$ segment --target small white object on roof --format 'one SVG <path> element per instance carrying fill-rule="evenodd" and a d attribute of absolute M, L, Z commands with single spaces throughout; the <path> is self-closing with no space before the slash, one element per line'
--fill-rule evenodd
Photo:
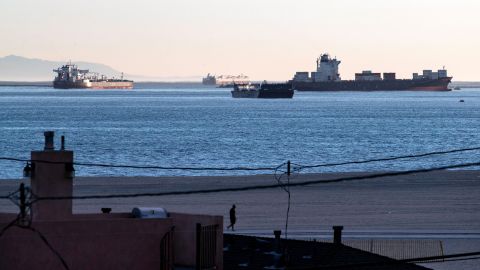
<path fill-rule="evenodd" d="M 137 207 L 133 208 L 132 213 L 135 218 L 168 218 L 168 213 L 164 208 L 158 207 Z"/>

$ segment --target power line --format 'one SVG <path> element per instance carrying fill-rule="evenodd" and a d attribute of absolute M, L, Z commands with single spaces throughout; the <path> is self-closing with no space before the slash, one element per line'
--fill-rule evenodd
<path fill-rule="evenodd" d="M 371 179 L 378 178 L 413 174 L 418 173 L 423 173 L 442 170 L 476 166 L 480 166 L 480 162 L 476 162 L 472 163 L 467 163 L 437 167 L 404 171 L 396 172 L 390 172 L 366 175 L 358 176 L 345 177 L 333 179 L 310 180 L 306 181 L 291 183 L 280 183 L 264 185 L 256 185 L 240 187 L 193 190 L 185 191 L 156 192 L 129 194 L 94 195 L 74 196 L 42 197 L 38 197 L 33 201 L 50 200 L 60 200 L 83 199 L 98 199 L 121 198 L 146 197 L 155 197 L 175 195 L 180 195 L 203 194 L 225 192 L 234 192 L 255 190 L 270 189 L 279 187 L 283 188 L 295 186 L 305 186 L 310 185 L 334 183 L 350 181 Z"/>
<path fill-rule="evenodd" d="M 53 247 L 49 242 L 45 236 L 39 231 L 31 226 L 31 222 L 28 222 L 26 226 L 20 224 L 21 219 L 21 215 L 19 214 L 16 218 L 7 224 L 6 226 L 1 229 L 0 234 L 0 238 L 10 229 L 14 227 L 17 227 L 22 229 L 29 230 L 37 234 L 45 245 L 49 248 L 60 261 L 65 269 L 69 270 L 69 268 L 66 262 L 58 251 L 55 249 Z"/>
<path fill-rule="evenodd" d="M 425 264 L 432 263 L 437 263 L 441 262 L 439 263 L 447 262 L 462 261 L 475 260 L 480 259 L 480 257 L 470 257 L 468 258 L 451 259 L 448 259 L 440 261 L 423 262 L 416 262 L 419 263 Z"/>
<path fill-rule="evenodd" d="M 77 166 L 96 167 L 120 168 L 141 169 L 146 169 L 169 170 L 183 170 L 206 171 L 272 171 L 285 164 L 283 163 L 277 166 L 267 167 L 188 167 L 174 166 L 170 167 L 166 166 L 144 165 L 135 165 L 113 164 L 95 163 L 91 163 L 73 162 L 72 164 Z M 43 160 L 37 160 L 25 159 L 6 157 L 0 157 L 0 160 L 12 161 L 21 162 L 33 162 L 51 164 L 65 164 L 65 162 L 59 162 Z"/>
<path fill-rule="evenodd" d="M 15 226 L 16 226 L 17 223 L 20 219 L 20 215 L 16 215 L 18 216 L 10 222 L 4 227 L 0 230 L 0 239 L 4 234 L 4 233 L 10 229 L 11 228 Z"/>
<path fill-rule="evenodd" d="M 37 234 L 42 241 L 49 249 L 60 261 L 61 262 L 63 267 L 67 270 L 69 270 L 68 264 L 67 264 L 65 260 L 57 250 L 51 245 L 47 239 L 41 232 L 34 228 L 30 226 L 26 227 L 21 227 L 21 228 L 29 230 Z"/>
<path fill-rule="evenodd" d="M 346 181 L 362 180 L 393 176 L 406 175 L 417 173 L 422 173 L 447 169 L 460 168 L 475 166 L 480 166 L 480 161 L 473 163 L 467 163 L 429 168 L 397 172 L 383 173 L 360 176 L 347 177 L 325 180 L 313 180 L 294 183 L 290 183 L 287 178 L 287 183 L 283 183 L 278 179 L 278 184 L 249 186 L 234 188 L 206 189 L 202 190 L 180 191 L 172 192 L 150 193 L 124 194 L 102 195 L 78 196 L 52 197 L 38 197 L 30 203 L 43 200 L 55 200 L 78 199 L 95 199 L 118 198 L 153 196 L 158 196 L 177 195 L 190 194 L 211 193 L 233 191 L 243 191 L 261 189 L 265 189 L 281 187 L 289 190 L 293 186 L 300 186 L 341 182 Z M 63 266 L 68 270 L 68 266 L 59 253 L 50 245 L 45 237 L 37 230 L 30 226 L 21 226 L 17 224 L 19 217 L 18 217 L 0 231 L 0 237 L 10 228 L 14 226 L 30 230 L 36 233 L 53 253 L 61 260 Z M 480 252 L 467 253 L 442 256 L 418 258 L 394 261 L 393 263 L 399 263 L 418 262 L 432 260 L 454 258 L 480 255 Z M 350 265 L 324 266 L 328 268 L 347 268 L 372 265 L 384 264 L 389 262 L 379 262 L 377 263 L 358 264 Z M 453 259 L 451 261 L 459 260 L 478 259 L 479 257 L 473 257 L 475 258 Z M 311 269 L 320 269 L 325 267 L 316 267 Z M 287 225 L 288 227 L 288 210 L 287 212 Z M 8 198 L 12 195 L 0 197 Z"/>
<path fill-rule="evenodd" d="M 170 167 L 166 166 L 144 165 L 107 164 L 105 163 L 93 163 L 75 162 L 72 164 L 77 166 L 96 167 L 120 168 L 141 169 L 173 170 L 184 170 L 207 171 L 272 171 L 276 170 L 286 164 L 284 163 L 277 166 L 263 167 L 203 167 L 173 166 Z M 480 147 L 473 147 L 469 148 L 464 148 L 416 154 L 391 157 L 365 160 L 331 163 L 312 165 L 293 164 L 298 166 L 295 170 L 323 167 L 330 167 L 343 165 L 360 164 L 373 162 L 399 160 L 397 159 L 415 158 L 454 153 L 470 151 L 480 150 Z M 7 157 L 0 157 L 0 160 L 23 162 L 33 162 L 53 164 L 65 164 L 65 162 L 58 162 L 42 160 L 34 160 L 17 158 Z"/>
<path fill-rule="evenodd" d="M 312 165 L 308 165 L 294 164 L 298 166 L 296 169 L 297 170 L 314 168 L 323 167 L 329 167 L 345 165 L 357 164 L 361 164 L 374 162 L 385 161 L 389 161 L 401 159 L 414 158 L 425 157 L 434 155 L 438 155 L 470 151 L 480 150 L 480 147 L 474 147 L 470 148 L 455 149 L 443 151 L 439 151 L 424 153 L 408 155 L 398 156 L 383 158 L 373 159 L 358 161 L 351 161 L 335 163 L 331 163 Z"/>

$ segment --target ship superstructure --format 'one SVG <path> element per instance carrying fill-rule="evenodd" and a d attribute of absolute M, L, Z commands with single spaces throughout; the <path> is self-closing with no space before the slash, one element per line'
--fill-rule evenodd
<path fill-rule="evenodd" d="M 106 76 L 96 73 L 92 73 L 87 69 L 80 69 L 74 64 L 69 63 L 59 68 L 52 70 L 57 73 L 57 74 L 53 82 L 53 87 L 62 89 L 79 88 L 111 89 L 133 89 L 133 81 L 123 79 L 123 72 L 120 79 L 111 78 L 107 78 Z"/>
<path fill-rule="evenodd" d="M 291 81 L 293 85 L 294 89 L 302 91 L 373 91 L 408 90 L 433 91 L 449 91 L 448 85 L 453 77 L 449 77 L 445 68 L 436 71 L 428 70 L 423 70 L 423 74 L 413 73 L 412 79 L 397 79 L 395 73 L 391 72 L 387 72 L 383 73 L 383 79 L 381 73 L 372 72 L 371 70 L 366 70 L 359 73 L 355 73 L 355 80 L 341 80 L 340 75 L 338 71 L 338 67 L 341 62 L 335 58 L 331 58 L 328 54 L 322 54 L 317 60 L 317 69 L 309 74 L 308 72 L 297 72 Z"/>

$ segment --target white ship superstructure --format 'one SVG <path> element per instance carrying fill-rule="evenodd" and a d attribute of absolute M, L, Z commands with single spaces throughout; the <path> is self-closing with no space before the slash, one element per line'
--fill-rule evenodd
<path fill-rule="evenodd" d="M 91 87 L 91 83 L 87 75 L 90 71 L 87 69 L 83 70 L 78 68 L 76 65 L 69 63 L 59 68 L 52 70 L 57 73 L 57 75 L 54 80 L 54 84 L 69 85 L 67 84 L 76 85 L 85 85 L 85 88 Z"/>
<path fill-rule="evenodd" d="M 340 75 L 338 71 L 338 67 L 341 62 L 335 58 L 331 58 L 328 54 L 323 54 L 317 58 L 316 63 L 316 71 L 310 73 L 306 72 L 297 72 L 294 76 L 293 81 L 313 82 L 332 81 L 337 81 L 341 80 Z"/>

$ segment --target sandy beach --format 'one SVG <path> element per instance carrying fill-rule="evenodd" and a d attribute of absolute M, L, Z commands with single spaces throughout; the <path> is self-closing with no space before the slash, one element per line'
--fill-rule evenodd
<path fill-rule="evenodd" d="M 480 230 L 480 171 L 441 171 L 410 175 L 296 187 L 291 188 L 290 230 L 329 230 L 332 225 L 344 225 L 346 229 L 365 230 L 396 230 L 459 231 Z M 181 195 L 157 197 L 145 197 L 118 199 L 74 200 L 74 213 L 99 212 L 101 207 L 111 207 L 114 212 L 127 212 L 136 206 L 153 206 L 164 207 L 169 211 L 214 214 L 227 216 L 231 204 L 237 204 L 238 230 L 269 230 L 284 227 L 287 205 L 287 193 L 280 188 L 260 190 L 190 195 Z M 249 176 L 184 177 L 76 177 L 74 184 L 74 195 L 132 194 L 150 192 L 162 192 L 249 186 L 277 183 L 273 175 L 255 175 Z M 291 176 L 291 183 L 309 180 L 332 179 L 375 173 L 330 173 L 328 174 L 300 174 Z M 6 194 L 18 188 L 19 180 L 0 180 L 0 194 Z M 1 200 L 0 206 L 1 211 L 16 212 L 16 206 L 6 200 Z"/>
<path fill-rule="evenodd" d="M 411 175 L 296 187 L 291 187 L 291 203 L 289 225 L 289 232 L 292 237 L 307 238 L 331 238 L 331 225 L 343 225 L 345 238 L 361 238 L 438 239 L 444 241 L 445 253 L 480 251 L 480 171 L 439 171 Z M 287 193 L 280 188 L 237 192 L 226 192 L 206 194 L 116 199 L 74 200 L 74 213 L 100 212 L 100 207 L 111 207 L 113 212 L 129 212 L 135 206 L 148 206 L 163 207 L 169 211 L 223 215 L 228 224 L 228 210 L 232 204 L 236 204 L 238 220 L 236 225 L 237 233 L 268 235 L 275 229 L 285 229 L 287 203 Z M 236 187 L 277 183 L 273 175 L 257 175 L 253 176 L 179 177 L 79 177 L 74 180 L 74 195 L 129 194 L 151 192 L 161 192 Z M 300 174 L 291 176 L 291 183 L 308 180 L 333 179 L 375 173 L 330 173 L 328 174 Z M 0 194 L 6 194 L 18 188 L 19 180 L 1 180 L 0 185 Z M 0 200 L 1 212 L 17 212 L 17 207 L 7 200 Z M 447 263 L 435 265 L 435 269 L 449 269 Z"/>

